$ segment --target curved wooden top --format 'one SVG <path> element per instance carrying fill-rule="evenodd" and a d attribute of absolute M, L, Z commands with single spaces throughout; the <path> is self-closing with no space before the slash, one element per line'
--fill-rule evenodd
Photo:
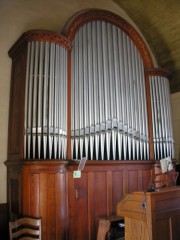
<path fill-rule="evenodd" d="M 94 21 L 100 20 L 103 21 L 108 22 L 115 25 L 124 31 L 131 39 L 134 43 L 138 49 L 140 53 L 146 68 L 153 68 L 153 62 L 149 51 L 144 41 L 140 35 L 130 23 L 129 23 L 121 17 L 111 12 L 106 10 L 94 9 L 87 9 L 82 11 L 81 11 L 76 14 L 71 18 L 70 19 L 65 26 L 62 32 L 62 34 L 66 36 L 72 41 L 76 33 L 81 26 L 89 22 Z"/>

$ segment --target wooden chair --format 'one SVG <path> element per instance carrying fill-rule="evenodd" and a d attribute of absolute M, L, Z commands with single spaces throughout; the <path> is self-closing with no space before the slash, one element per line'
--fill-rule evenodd
<path fill-rule="evenodd" d="M 10 240 L 16 239 L 27 240 L 41 240 L 41 219 L 32 218 L 28 217 L 24 217 L 19 219 L 18 220 L 9 222 L 9 234 Z"/>
<path fill-rule="evenodd" d="M 117 216 L 110 216 L 112 217 L 101 218 L 99 219 L 99 223 L 97 236 L 97 240 L 109 240 L 110 238 L 110 232 L 111 224 L 114 222 L 118 222 L 124 220 L 124 218 Z M 123 239 L 125 238 L 121 238 L 119 239 Z"/>
<path fill-rule="evenodd" d="M 161 173 L 153 174 L 151 177 L 149 185 L 149 189 L 153 188 L 156 189 L 166 187 L 171 187 L 176 186 L 177 180 L 179 174 L 180 173 L 176 172 L 174 169 L 166 173 Z"/>

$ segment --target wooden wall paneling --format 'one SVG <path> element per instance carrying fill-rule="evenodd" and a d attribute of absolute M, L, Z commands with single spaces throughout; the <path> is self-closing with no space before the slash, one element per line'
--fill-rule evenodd
<path fill-rule="evenodd" d="M 66 175 L 65 164 L 58 161 L 45 161 L 37 164 L 35 161 L 28 161 L 24 162 L 22 174 L 23 178 L 23 208 L 22 215 L 37 217 L 42 217 L 42 235 L 44 240 L 48 240 L 55 239 L 65 240 L 67 236 L 67 204 L 66 181 Z"/>
<path fill-rule="evenodd" d="M 47 180 L 48 182 L 47 175 L 43 173 L 42 173 L 40 175 L 40 189 L 41 187 L 40 196 L 40 217 L 42 217 L 42 235 L 44 240 L 48 239 L 48 232 L 49 230 L 48 226 L 48 222 L 47 207 L 51 207 L 49 206 L 48 205 L 48 201 L 47 197 L 48 187 Z"/>
<path fill-rule="evenodd" d="M 13 161 L 6 161 L 5 164 L 7 167 L 7 194 L 8 212 L 8 219 L 14 220 L 15 219 L 19 217 L 22 211 L 22 203 L 21 192 L 22 194 L 21 185 L 21 167 L 19 163 L 19 161 L 15 160 Z"/>
<path fill-rule="evenodd" d="M 142 178 L 143 174 L 143 171 L 142 170 L 138 170 L 137 175 L 138 173 L 137 186 L 138 191 L 139 190 L 143 190 L 143 176 Z M 148 185 L 147 184 L 147 186 L 148 186 Z"/>
<path fill-rule="evenodd" d="M 107 185 L 106 172 L 102 170 L 102 171 L 95 172 L 94 175 L 95 184 L 94 185 L 94 218 L 95 228 L 95 232 L 97 235 L 97 230 L 99 219 L 100 218 L 106 216 L 108 216 L 109 209 L 107 208 L 109 207 L 108 204 Z"/>
<path fill-rule="evenodd" d="M 170 217 L 169 221 L 170 225 L 170 240 L 179 240 L 180 233 L 180 229 L 179 225 L 180 221 L 180 215 L 178 212 L 176 216 L 174 216 Z"/>
<path fill-rule="evenodd" d="M 151 176 L 153 169 L 149 170 L 143 170 L 142 173 L 142 188 L 139 188 L 139 190 L 144 190 L 148 188 Z"/>
<path fill-rule="evenodd" d="M 20 176 L 14 176 L 9 179 L 10 190 L 9 192 L 10 198 L 10 218 L 17 218 L 19 215 L 20 209 L 19 205 L 20 201 L 20 190 L 18 177 Z"/>
<path fill-rule="evenodd" d="M 113 189 L 112 182 L 112 171 L 107 171 L 106 174 L 106 179 L 107 195 L 107 216 L 111 216 L 113 213 L 113 201 L 112 196 L 113 198 L 112 193 Z"/>
<path fill-rule="evenodd" d="M 128 193 L 130 193 L 138 189 L 138 172 L 140 171 L 131 170 L 129 171 L 128 172 Z"/>
<path fill-rule="evenodd" d="M 21 188 L 20 165 L 11 169 L 11 178 L 16 180 L 18 190 L 15 190 L 16 202 L 20 205 L 22 196 L 22 211 L 18 210 L 21 215 L 29 215 L 42 218 L 43 239 L 47 240 L 54 239 L 60 239 L 83 240 L 85 239 L 92 240 L 96 239 L 97 235 L 98 222 L 100 217 L 107 217 L 115 214 L 117 202 L 127 193 L 133 189 L 139 190 L 141 187 L 147 190 L 151 171 L 154 161 L 139 161 L 135 165 L 133 161 L 126 161 L 102 162 L 88 161 L 80 179 L 73 179 L 73 170 L 77 170 L 77 164 L 67 161 L 63 164 L 59 161 L 23 161 L 22 166 L 22 195 L 21 194 Z M 68 171 L 66 171 L 66 165 L 68 165 Z M 131 182 L 135 182 L 135 184 L 131 186 Z M 18 198 L 17 191 L 20 191 Z"/>
<path fill-rule="evenodd" d="M 150 177 L 150 173 L 154 162 L 147 161 L 142 163 L 140 161 L 135 165 L 133 161 L 129 161 L 128 163 L 124 161 L 120 162 L 105 162 L 101 163 L 92 161 L 88 161 L 82 173 L 82 177 L 79 179 L 73 179 L 73 170 L 77 170 L 77 164 L 73 163 L 68 165 L 68 179 L 69 223 L 69 239 L 78 240 L 83 240 L 85 235 L 87 240 L 92 240 L 97 238 L 97 231 L 99 218 L 111 216 L 116 214 L 116 208 L 117 204 L 124 195 L 131 192 L 133 190 L 138 190 L 147 189 L 149 183 Z M 81 218 L 89 226 L 84 228 L 84 225 L 80 224 Z M 80 212 L 84 216 L 79 216 Z M 81 231 L 89 231 L 85 233 Z"/>
<path fill-rule="evenodd" d="M 89 240 L 91 239 L 95 239 L 95 227 L 94 216 L 95 218 L 94 213 L 94 201 L 95 201 L 94 197 L 95 193 L 94 190 L 94 186 L 96 182 L 96 180 L 94 176 L 94 172 L 88 172 L 88 187 L 87 185 L 88 189 L 88 227 L 89 225 L 88 231 L 88 235 L 89 233 L 88 238 Z"/>
<path fill-rule="evenodd" d="M 68 199 L 68 195 L 66 181 L 66 174 L 64 173 L 57 173 L 55 177 L 55 203 L 56 215 L 55 213 L 56 219 L 55 218 L 56 224 L 56 236 L 58 236 L 58 239 L 62 240 L 67 239 L 68 223 L 68 217 L 67 215 L 68 209 L 67 203 Z M 62 218 L 62 222 L 61 220 Z"/>
<path fill-rule="evenodd" d="M 40 188 L 39 174 L 30 174 L 30 184 L 31 182 L 30 187 L 30 213 L 34 216 L 38 217 L 40 212 L 39 210 L 40 202 L 39 196 Z"/>
<path fill-rule="evenodd" d="M 156 231 L 156 239 L 170 240 L 171 238 L 170 239 L 169 224 L 169 219 L 163 219 L 165 220 L 157 221 L 156 222 L 156 229 L 157 227 L 158 231 Z"/>
<path fill-rule="evenodd" d="M 88 239 L 88 197 L 87 178 L 87 173 L 82 173 L 80 179 L 76 179 L 74 180 L 75 194 L 75 199 L 76 205 L 74 211 L 75 209 L 75 222 L 76 220 L 75 227 L 75 239 Z"/>
<path fill-rule="evenodd" d="M 30 215 L 30 183 L 31 185 L 30 180 L 30 171 L 29 166 L 23 166 L 22 169 L 22 211 L 23 215 Z"/>
<path fill-rule="evenodd" d="M 123 190 L 122 188 L 123 192 L 123 195 L 127 194 L 128 192 L 129 181 L 128 176 L 128 170 L 124 170 L 122 171 L 123 177 Z"/>
<path fill-rule="evenodd" d="M 75 239 L 75 221 L 74 223 L 75 215 L 75 210 L 74 212 L 75 206 L 75 201 L 76 195 L 75 197 L 74 182 L 73 173 L 72 171 L 68 171 L 67 174 L 67 182 L 68 198 L 68 240 L 72 239 L 73 240 Z"/>
<path fill-rule="evenodd" d="M 113 207 L 112 215 L 116 215 L 116 208 L 117 204 L 119 201 L 119 199 L 122 199 L 123 195 L 123 175 L 122 171 L 118 172 L 119 171 L 114 171 L 112 175 L 112 209 Z"/>
<path fill-rule="evenodd" d="M 56 221 L 55 215 L 56 217 L 55 200 L 55 191 L 56 193 L 55 184 L 55 179 L 56 173 L 46 173 L 47 185 L 47 193 L 46 191 L 47 204 L 46 208 L 47 214 L 47 226 L 46 226 L 48 230 L 47 235 L 47 239 L 56 239 L 56 235 L 55 227 L 56 229 L 56 224 L 55 219 Z M 59 194 L 61 194 L 60 192 Z"/>

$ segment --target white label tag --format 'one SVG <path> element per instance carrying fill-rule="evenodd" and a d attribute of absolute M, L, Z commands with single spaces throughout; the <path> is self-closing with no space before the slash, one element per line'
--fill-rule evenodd
<path fill-rule="evenodd" d="M 79 170 L 75 170 L 77 171 L 73 171 L 73 178 L 81 178 L 81 171 Z"/>

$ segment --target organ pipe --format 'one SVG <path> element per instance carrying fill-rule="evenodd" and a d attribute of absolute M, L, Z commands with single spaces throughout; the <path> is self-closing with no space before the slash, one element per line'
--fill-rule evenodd
<path fill-rule="evenodd" d="M 153 117 L 153 133 L 154 139 L 153 138 L 154 145 L 154 149 L 155 157 L 156 159 L 160 159 L 170 156 L 173 160 L 174 156 L 174 147 L 173 132 L 172 127 L 171 110 L 170 101 L 169 82 L 167 78 L 162 76 L 151 76 L 150 79 L 151 101 Z"/>
<path fill-rule="evenodd" d="M 72 130 L 72 154 L 74 158 L 82 157 L 86 156 L 90 160 L 108 160 L 149 159 L 149 144 L 147 124 L 147 116 L 145 86 L 144 71 L 142 60 L 136 47 L 126 33 L 109 23 L 97 21 L 93 21 L 84 25 L 79 30 L 74 38 L 72 54 L 72 86 L 76 86 L 72 90 L 72 95 L 74 99 L 72 103 L 72 126 L 75 126 Z M 88 115 L 84 118 L 88 121 L 82 122 L 81 118 L 86 113 L 88 108 Z M 82 149 L 85 145 L 85 151 Z M 80 55 L 80 60 L 77 59 Z M 78 135 L 78 132 L 83 133 Z"/>
<path fill-rule="evenodd" d="M 67 90 L 67 51 L 62 47 L 54 43 L 36 41 L 28 42 L 27 72 L 26 80 L 25 115 L 25 158 L 30 159 L 41 159 L 61 158 L 66 159 L 67 143 Z"/>

